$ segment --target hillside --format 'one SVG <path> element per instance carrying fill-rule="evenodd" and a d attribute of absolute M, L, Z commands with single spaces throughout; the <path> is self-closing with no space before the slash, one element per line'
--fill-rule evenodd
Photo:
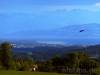
<path fill-rule="evenodd" d="M 80 51 L 88 53 L 91 57 L 100 57 L 100 45 L 95 45 L 93 46 L 89 46 L 85 47 L 81 46 L 67 46 L 69 47 L 65 46 L 60 46 L 62 47 L 57 46 L 53 47 L 55 46 L 37 46 L 33 48 L 15 48 L 13 49 L 14 55 L 20 55 L 24 57 L 26 57 L 26 55 L 28 55 L 32 57 L 36 60 L 46 60 L 50 59 L 55 56 L 58 55 L 63 56 L 65 54 L 72 52 L 79 52 Z"/>

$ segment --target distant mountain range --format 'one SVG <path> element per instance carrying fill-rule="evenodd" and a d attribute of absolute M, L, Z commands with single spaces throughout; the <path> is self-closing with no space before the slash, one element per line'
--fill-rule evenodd
<path fill-rule="evenodd" d="M 48 45 L 42 46 L 43 45 L 39 46 L 35 46 L 34 48 L 13 48 L 13 51 L 14 55 L 24 56 L 28 56 L 26 55 L 31 56 L 36 60 L 47 60 L 57 55 L 62 56 L 63 56 L 68 53 L 75 52 L 83 52 L 87 53 L 90 57 L 96 58 L 100 57 L 100 45 L 89 46 L 85 47 L 81 46 L 58 46 L 60 45 L 55 46 L 51 45 L 53 46 Z"/>
<path fill-rule="evenodd" d="M 36 30 L 38 31 L 30 30 L 24 30 L 20 31 L 7 34 L 6 35 L 7 38 L 11 38 L 24 39 L 28 39 L 37 40 L 43 42 L 54 41 L 58 42 L 57 41 L 63 42 L 70 45 L 77 44 L 83 45 L 86 44 L 84 45 L 93 44 L 100 44 L 100 24 L 92 23 L 91 24 L 75 25 L 69 25 L 65 27 L 55 29 L 51 30 Z"/>

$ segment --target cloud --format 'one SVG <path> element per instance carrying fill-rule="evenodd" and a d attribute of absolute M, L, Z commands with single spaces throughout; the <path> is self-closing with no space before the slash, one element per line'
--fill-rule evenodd
<path fill-rule="evenodd" d="M 21 6 L 16 6 L 16 10 L 15 7 L 10 7 L 0 8 L 0 13 L 20 13 L 33 14 L 38 14 L 46 12 L 67 12 L 75 10 L 80 10 L 94 12 L 95 11 L 97 11 L 95 12 L 100 11 L 100 9 L 97 7 L 100 7 L 100 3 L 95 3 L 97 4 L 85 5 L 35 5 Z"/>
<path fill-rule="evenodd" d="M 99 2 L 95 4 L 96 7 L 100 7 L 100 2 Z"/>
<path fill-rule="evenodd" d="M 71 11 L 76 10 L 88 11 L 93 12 L 98 10 L 98 8 L 97 8 L 93 5 L 58 5 L 54 6 L 47 6 L 43 8 L 41 8 L 41 10 L 48 11 L 58 11 L 59 12 L 60 11 L 67 12 Z"/>

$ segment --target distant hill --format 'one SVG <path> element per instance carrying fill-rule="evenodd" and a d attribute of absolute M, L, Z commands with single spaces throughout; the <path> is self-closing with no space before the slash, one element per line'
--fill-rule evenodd
<path fill-rule="evenodd" d="M 15 55 L 24 55 L 24 56 L 28 55 L 32 56 L 35 60 L 47 60 L 57 55 L 63 56 L 64 55 L 71 52 L 79 52 L 79 51 L 88 53 L 91 57 L 100 57 L 100 45 L 96 45 L 94 46 L 89 46 L 85 47 L 81 46 L 68 46 L 70 47 L 64 46 L 60 46 L 62 47 L 56 46 L 57 47 L 51 46 L 39 46 L 32 48 L 14 48 L 13 51 Z"/>

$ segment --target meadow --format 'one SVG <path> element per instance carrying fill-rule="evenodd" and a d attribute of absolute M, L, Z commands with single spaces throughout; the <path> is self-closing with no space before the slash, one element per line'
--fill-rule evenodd
<path fill-rule="evenodd" d="M 17 71 L 0 71 L 0 75 L 77 75 L 75 74 L 63 74 L 55 73 L 51 73 L 39 72 L 29 72 L 23 71 L 25 72 Z"/>

